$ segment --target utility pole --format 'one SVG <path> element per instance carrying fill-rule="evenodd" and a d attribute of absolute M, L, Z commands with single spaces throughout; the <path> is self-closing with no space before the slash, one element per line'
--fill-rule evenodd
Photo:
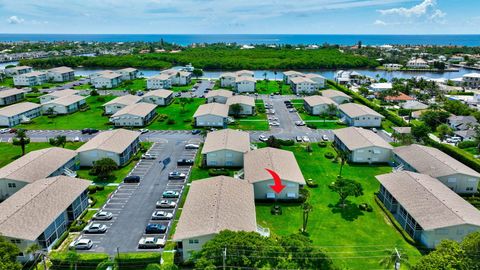
<path fill-rule="evenodd" d="M 401 256 L 396 247 L 395 249 L 396 255 L 395 266 L 395 270 L 400 270 L 400 264 Z"/>
<path fill-rule="evenodd" d="M 223 270 L 226 270 L 226 260 L 227 252 L 227 248 L 225 247 L 223 251 Z"/>

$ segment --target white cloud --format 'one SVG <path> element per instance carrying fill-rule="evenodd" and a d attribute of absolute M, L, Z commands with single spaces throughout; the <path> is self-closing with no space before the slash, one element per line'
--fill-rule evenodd
<path fill-rule="evenodd" d="M 16 16 L 12 16 L 8 18 L 7 21 L 10 24 L 20 24 L 24 22 L 25 20 L 22 18 Z"/>
<path fill-rule="evenodd" d="M 401 7 L 399 8 L 395 8 L 383 10 L 379 10 L 379 12 L 383 15 L 387 15 L 394 14 L 406 17 L 418 16 L 417 17 L 424 15 L 428 12 L 430 8 L 432 8 L 436 6 L 436 0 L 424 0 L 423 2 L 410 8 Z"/>
<path fill-rule="evenodd" d="M 378 20 L 378 19 L 372 24 L 377 25 L 383 26 L 387 25 L 387 23 L 381 20 Z"/>

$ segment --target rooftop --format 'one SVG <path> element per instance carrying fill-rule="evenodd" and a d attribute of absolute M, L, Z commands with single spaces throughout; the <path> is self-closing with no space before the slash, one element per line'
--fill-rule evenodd
<path fill-rule="evenodd" d="M 338 129 L 333 131 L 336 137 L 350 150 L 355 150 L 364 148 L 369 147 L 379 147 L 389 149 L 393 149 L 393 147 L 387 142 L 377 134 L 370 130 L 365 129 L 356 127 L 348 127 L 346 128 Z"/>
<path fill-rule="evenodd" d="M 77 152 L 81 152 L 93 150 L 95 149 L 107 151 L 115 153 L 121 153 L 129 146 L 140 136 L 139 132 L 122 129 L 114 129 L 116 130 L 106 131 L 100 133 L 88 141 L 83 145 L 77 149 Z"/>
<path fill-rule="evenodd" d="M 216 97 L 216 96 L 220 96 L 228 98 L 232 96 L 233 96 L 233 92 L 228 90 L 222 89 L 217 90 L 209 91 L 205 96 L 205 98 Z"/>
<path fill-rule="evenodd" d="M 229 129 L 220 130 L 207 133 L 204 145 L 202 149 L 202 154 L 208 153 L 221 150 L 230 150 L 239 152 L 244 153 L 250 150 L 250 137 L 248 132 L 241 131 Z"/>
<path fill-rule="evenodd" d="M 340 91 L 334 90 L 328 89 L 330 90 L 325 90 L 321 91 L 321 95 L 325 97 L 331 98 L 338 97 L 342 97 L 346 98 L 351 99 L 351 97 L 344 93 Z"/>
<path fill-rule="evenodd" d="M 160 90 L 155 90 L 149 91 L 142 97 L 147 97 L 154 96 L 162 98 L 166 98 L 173 94 L 173 91 L 162 89 L 158 89 Z"/>
<path fill-rule="evenodd" d="M 121 109 L 111 116 L 112 117 L 116 117 L 127 114 L 132 115 L 143 117 L 145 117 L 149 114 L 156 109 L 157 105 L 149 103 L 143 102 L 133 104 L 129 105 Z"/>
<path fill-rule="evenodd" d="M 57 104 L 65 106 L 68 106 L 78 102 L 86 99 L 86 97 L 78 95 L 68 95 L 66 96 L 60 97 L 58 98 L 45 103 L 42 105 L 49 104 Z"/>
<path fill-rule="evenodd" d="M 118 97 L 104 104 L 103 106 L 114 104 L 130 105 L 139 102 L 141 99 L 141 97 L 128 94 L 130 95 L 126 95 Z"/>
<path fill-rule="evenodd" d="M 6 107 L 0 108 L 0 116 L 2 116 L 9 117 L 18 115 L 37 108 L 40 108 L 41 105 L 35 103 L 29 102 L 20 102 L 22 103 L 17 103 Z"/>
<path fill-rule="evenodd" d="M 336 105 L 336 103 L 334 101 L 327 97 L 315 95 L 311 96 L 308 96 L 304 98 L 304 102 L 305 102 L 310 106 L 312 107 L 324 104 L 332 104 Z"/>
<path fill-rule="evenodd" d="M 255 105 L 255 101 L 253 97 L 242 95 L 234 95 L 236 96 L 232 96 L 227 99 L 226 105 L 238 104 L 242 104 L 254 107 Z"/>
<path fill-rule="evenodd" d="M 228 117 L 229 106 L 225 104 L 213 103 L 209 103 L 207 104 L 203 104 L 199 106 L 193 116 L 194 117 L 202 116 L 203 115 L 207 115 L 211 114 L 212 115 L 216 115 L 224 117 Z"/>
<path fill-rule="evenodd" d="M 62 67 L 58 67 L 47 70 L 48 72 L 61 73 L 65 73 L 74 72 L 74 70 L 72 68 L 64 66 L 60 66 Z"/>
<path fill-rule="evenodd" d="M 367 115 L 371 115 L 376 116 L 381 118 L 385 117 L 370 108 L 364 105 L 352 103 L 345 103 L 347 104 L 342 104 L 338 106 L 339 110 L 340 110 L 350 117 L 352 118 Z"/>
<path fill-rule="evenodd" d="M 10 97 L 11 96 L 20 94 L 24 94 L 24 91 L 19 89 L 13 88 L 12 89 L 0 90 L 0 98 Z"/>
<path fill-rule="evenodd" d="M 76 95 L 80 93 L 80 91 L 71 89 L 66 89 L 62 90 L 59 90 L 49 93 L 43 96 L 51 96 L 56 98 L 73 95 Z"/>

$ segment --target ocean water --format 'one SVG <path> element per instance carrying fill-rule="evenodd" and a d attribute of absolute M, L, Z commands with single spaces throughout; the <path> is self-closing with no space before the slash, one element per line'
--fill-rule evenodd
<path fill-rule="evenodd" d="M 290 44 L 294 45 L 303 44 L 323 44 L 325 43 L 343 45 L 352 45 L 356 44 L 360 41 L 366 45 L 381 45 L 388 44 L 411 45 L 447 45 L 470 46 L 480 46 L 480 35 L 312 35 L 268 34 L 206 34 L 202 35 L 194 34 L 181 34 L 183 35 L 161 34 L 0 34 L 0 41 L 80 41 L 103 42 L 129 42 L 136 41 L 153 42 L 162 40 L 181 45 L 188 45 L 194 43 L 215 43 L 219 42 L 245 44 Z"/>

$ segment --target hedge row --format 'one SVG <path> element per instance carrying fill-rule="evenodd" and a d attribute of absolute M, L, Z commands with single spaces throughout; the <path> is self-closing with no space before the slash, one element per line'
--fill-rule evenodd
<path fill-rule="evenodd" d="M 472 156 L 468 155 L 464 152 L 465 151 L 457 148 L 457 147 L 447 144 L 439 143 L 429 138 L 428 138 L 424 140 L 426 144 L 436 148 L 440 150 L 454 158 L 478 172 L 480 172 L 480 162 Z"/>
<path fill-rule="evenodd" d="M 118 269 L 122 270 L 126 269 L 130 269 L 134 270 L 139 269 L 144 269 L 150 264 L 159 263 L 162 255 L 158 252 L 143 252 L 141 253 L 121 253 L 115 257 L 115 261 L 116 261 L 118 265 Z"/>
<path fill-rule="evenodd" d="M 65 252 L 52 252 L 50 255 L 50 260 L 53 265 L 49 269 L 56 270 L 70 270 L 72 265 L 76 265 L 75 269 L 80 270 L 85 270 L 96 269 L 97 265 L 109 259 L 109 255 L 104 253 L 75 253 L 76 259 L 72 261 L 69 257 L 69 253 Z"/>

